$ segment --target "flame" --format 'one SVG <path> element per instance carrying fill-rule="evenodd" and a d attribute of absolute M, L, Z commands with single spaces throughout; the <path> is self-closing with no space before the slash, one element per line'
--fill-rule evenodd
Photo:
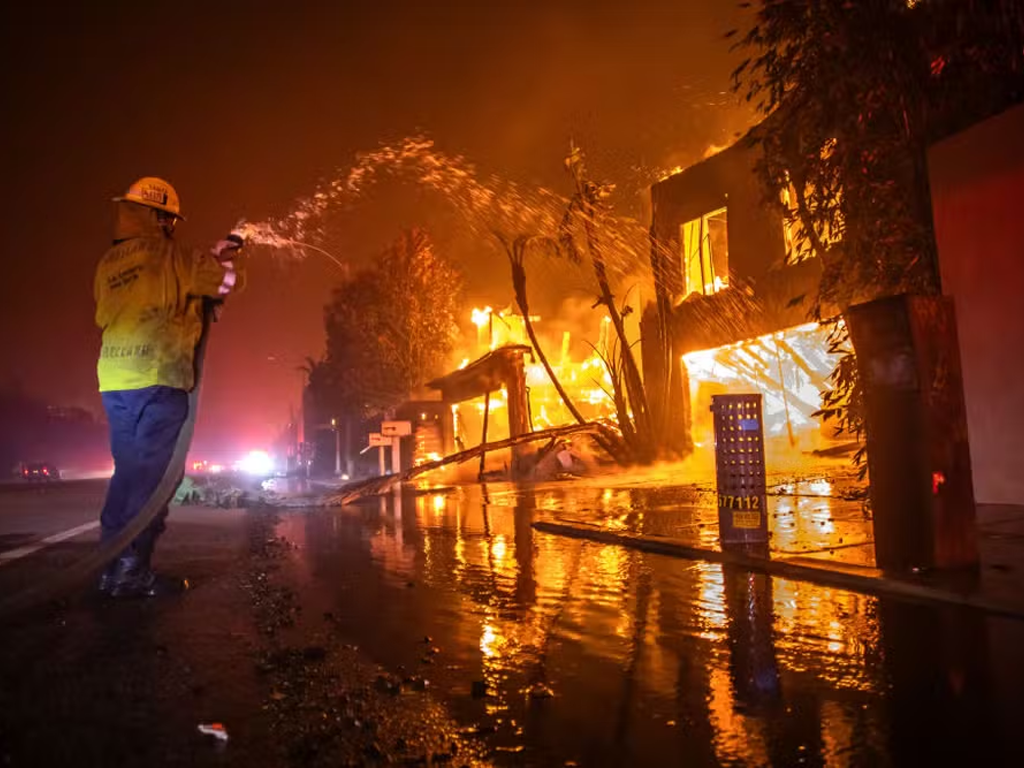
<path fill-rule="evenodd" d="M 482 309 L 474 308 L 472 311 L 472 321 L 478 328 L 482 328 L 490 323 L 493 311 L 489 306 Z"/>
<path fill-rule="evenodd" d="M 793 447 L 800 441 L 815 443 L 820 437 L 820 423 L 813 414 L 821 407 L 821 392 L 826 389 L 837 356 L 828 352 L 827 332 L 814 322 L 710 350 L 695 351 L 682 357 L 689 374 L 695 443 L 711 444 L 713 437 L 708 409 L 710 394 L 727 392 L 762 392 L 767 438 L 789 434 Z M 614 332 L 610 318 L 602 316 L 590 345 L 573 344 L 569 330 L 545 328 L 540 317 L 530 318 L 542 348 L 548 352 L 552 372 L 585 418 L 619 421 L 612 396 L 613 382 L 605 361 L 613 348 Z M 455 358 L 460 370 L 495 348 L 511 344 L 531 346 L 524 317 L 511 311 L 480 307 L 470 309 L 469 318 L 478 331 L 474 340 L 472 333 Z M 460 450 L 480 443 L 483 438 L 483 416 L 488 413 L 487 441 L 497 441 L 508 437 L 508 392 L 502 388 L 491 393 L 488 406 L 482 396 L 473 401 L 451 407 L 454 447 Z M 524 362 L 530 425 L 534 431 L 575 422 L 540 361 L 529 354 Z M 437 458 L 435 443 L 418 453 L 417 463 Z M 715 281 L 715 289 L 727 286 L 727 280 L 719 276 Z M 586 348 L 586 357 L 571 354 Z"/>
<path fill-rule="evenodd" d="M 657 176 L 657 180 L 660 182 L 665 180 L 684 171 L 686 167 L 681 165 L 677 165 L 669 169 L 661 172 Z"/>
<path fill-rule="evenodd" d="M 612 379 L 601 356 L 609 356 L 614 332 L 610 317 L 602 316 L 597 329 L 598 339 L 592 339 L 592 345 L 576 345 L 587 350 L 587 357 L 573 356 L 572 333 L 561 329 L 546 330 L 541 316 L 531 315 L 529 319 L 539 337 L 542 348 L 548 352 L 552 370 L 576 406 L 584 411 L 587 418 L 600 419 L 615 419 L 614 404 L 609 394 L 612 390 Z M 477 330 L 457 352 L 458 368 L 462 369 L 491 350 L 508 345 L 532 346 L 523 316 L 507 309 L 499 310 L 487 306 L 470 308 L 469 320 Z M 535 356 L 525 358 L 524 365 L 532 428 L 539 429 L 574 423 L 574 419 L 564 404 L 545 368 Z M 492 393 L 489 409 L 485 409 L 483 396 L 461 411 L 453 407 L 455 418 L 454 433 L 465 446 L 477 444 L 482 436 L 483 411 L 488 410 L 488 441 L 495 441 L 507 436 L 507 424 L 502 409 L 508 408 L 508 393 L 502 390 Z"/>
<path fill-rule="evenodd" d="M 729 148 L 732 144 L 724 144 L 720 145 L 713 143 L 708 145 L 703 154 L 703 159 L 707 159 Z"/>
<path fill-rule="evenodd" d="M 821 425 L 813 415 L 821 406 L 821 392 L 828 388 L 828 377 L 835 366 L 837 355 L 829 352 L 827 332 L 816 323 L 809 323 L 779 332 L 712 349 L 688 353 L 682 356 L 690 377 L 694 416 L 708 410 L 699 406 L 710 390 L 717 392 L 759 392 L 763 394 L 764 417 L 767 435 L 794 434 L 816 432 Z"/>

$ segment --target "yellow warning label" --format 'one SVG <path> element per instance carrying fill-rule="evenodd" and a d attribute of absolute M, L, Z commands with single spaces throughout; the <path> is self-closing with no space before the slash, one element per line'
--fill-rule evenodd
<path fill-rule="evenodd" d="M 733 511 L 733 528 L 756 529 L 760 527 L 761 521 L 761 513 L 758 511 Z"/>

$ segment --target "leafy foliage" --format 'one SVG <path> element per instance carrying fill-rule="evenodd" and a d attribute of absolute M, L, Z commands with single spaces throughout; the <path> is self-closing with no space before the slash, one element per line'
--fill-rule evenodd
<path fill-rule="evenodd" d="M 839 0 L 783 0 L 763 3 L 758 18 L 742 43 L 757 52 L 735 75 L 737 83 L 769 118 L 753 135 L 764 151 L 758 170 L 774 204 L 780 206 L 797 234 L 797 259 L 812 252 L 823 259 L 824 271 L 816 310 L 841 309 L 857 301 L 907 291 L 933 291 L 937 289 L 928 192 L 925 174 L 925 84 L 929 75 L 928 59 L 922 54 L 905 0 L 869 0 L 855 4 Z M 789 205 L 781 196 L 789 192 Z"/>
<path fill-rule="evenodd" d="M 1024 97 L 1024 11 L 1019 0 L 859 0 L 761 0 L 753 24 L 737 44 L 751 55 L 734 71 L 734 86 L 766 116 L 764 122 L 751 133 L 751 140 L 764 151 L 757 169 L 771 205 L 777 205 L 797 234 L 792 260 L 813 255 L 822 258 L 823 274 L 811 315 L 830 324 L 834 350 L 844 353 L 831 377 L 835 389 L 825 394 L 822 414 L 853 434 L 862 431 L 861 394 L 854 355 L 839 316 L 852 303 L 904 292 L 933 293 L 940 289 L 926 165 L 927 144 L 944 134 L 985 117 Z"/>
<path fill-rule="evenodd" d="M 380 255 L 373 267 L 359 271 L 337 288 L 325 310 L 326 352 L 324 359 L 309 366 L 310 385 L 318 405 L 327 411 L 368 417 L 382 414 L 408 398 L 411 392 L 444 370 L 457 333 L 457 312 L 462 280 L 460 271 L 436 253 L 427 235 L 421 230 L 407 231 Z"/>

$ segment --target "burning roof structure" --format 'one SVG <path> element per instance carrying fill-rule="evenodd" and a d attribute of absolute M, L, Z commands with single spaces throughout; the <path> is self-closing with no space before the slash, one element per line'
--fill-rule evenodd
<path fill-rule="evenodd" d="M 439 395 L 440 400 L 434 404 L 410 403 L 401 416 L 413 420 L 417 447 L 411 458 L 414 464 L 421 464 L 484 442 L 493 442 L 575 423 L 542 364 L 537 361 L 526 334 L 523 316 L 509 310 L 493 310 L 489 307 L 472 309 L 472 321 L 477 329 L 476 339 L 468 342 L 462 352 L 467 355 L 458 368 L 425 384 Z M 603 318 L 597 340 L 585 357 L 573 354 L 574 346 L 570 331 L 552 332 L 544 327 L 541 317 L 532 317 L 546 345 L 560 350 L 551 362 L 553 371 L 579 410 L 589 420 L 615 423 L 615 411 L 610 394 L 610 378 L 601 356 L 609 354 L 608 319 Z M 515 447 L 511 453 L 514 469 L 520 464 L 527 451 L 525 447 Z M 433 414 L 436 408 L 427 406 L 440 406 L 437 419 Z M 440 448 L 426 448 L 427 443 Z"/>

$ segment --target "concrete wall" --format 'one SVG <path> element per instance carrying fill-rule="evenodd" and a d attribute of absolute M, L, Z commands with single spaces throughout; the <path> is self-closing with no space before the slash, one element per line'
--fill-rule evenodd
<path fill-rule="evenodd" d="M 1019 106 L 934 145 L 929 152 L 929 167 L 943 290 L 954 298 L 956 307 L 976 500 L 980 503 L 1024 504 L 1024 106 Z"/>

